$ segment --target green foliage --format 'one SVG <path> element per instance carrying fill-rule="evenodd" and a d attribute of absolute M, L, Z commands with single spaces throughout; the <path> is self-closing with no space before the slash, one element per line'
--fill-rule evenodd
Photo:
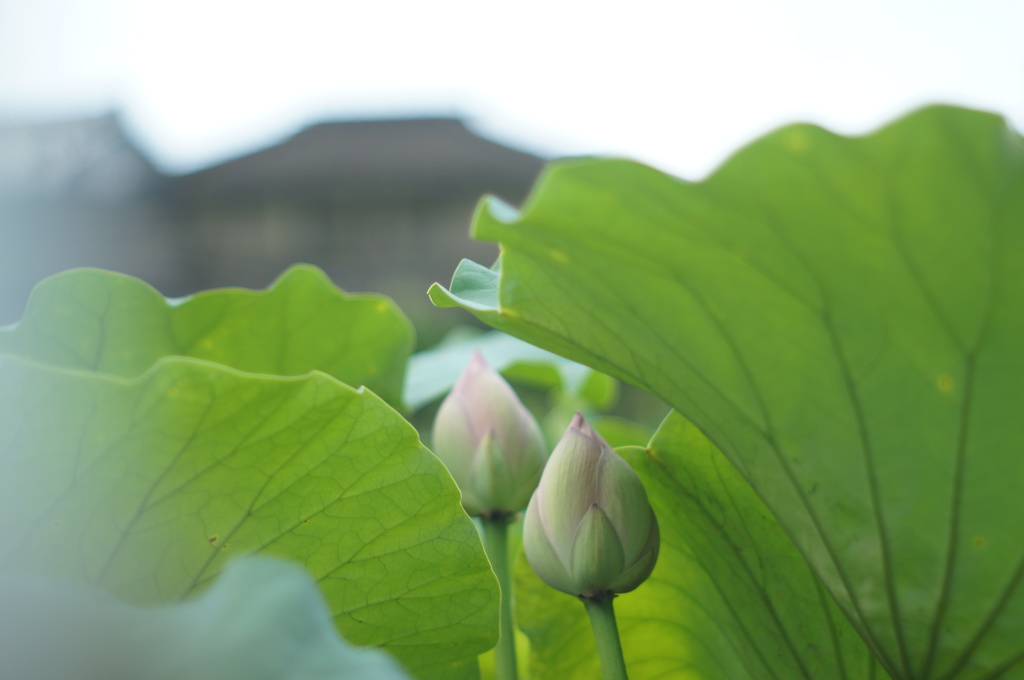
<path fill-rule="evenodd" d="M 631 680 L 654 678 L 757 680 L 765 679 L 884 678 L 868 650 L 816 579 L 804 560 L 747 483 L 699 431 L 675 413 L 664 422 L 647 449 L 636 447 L 620 449 L 641 478 L 661 526 L 661 554 L 651 578 L 637 590 L 614 600 Z M 516 574 L 518 621 L 532 642 L 532 680 L 587 680 L 600 676 L 592 636 L 582 604 L 576 598 L 555 595 L 533 573 L 524 559 L 520 559 Z"/>
<path fill-rule="evenodd" d="M 494 582 L 473 526 L 461 510 L 458 492 L 445 470 L 397 413 L 368 391 L 357 391 L 317 372 L 301 379 L 258 376 L 195 360 L 167 358 L 137 380 L 71 372 L 9 360 L 0 369 L 1 495 L 0 566 L 61 575 L 100 586 L 134 603 L 174 602 L 204 586 L 232 556 L 265 551 L 300 561 L 321 584 L 340 630 L 352 643 L 387 647 L 412 670 L 440 668 L 494 644 L 489 624 L 498 600 Z"/>
<path fill-rule="evenodd" d="M 214 680 L 409 680 L 407 676 L 390 657 L 378 651 L 353 648 L 338 637 L 317 587 L 301 568 L 283 561 L 249 557 L 231 564 L 201 597 L 179 604 L 156 607 L 137 607 L 124 604 L 101 591 L 51 577 L 21 574 L 0 577 L 0 677 L 9 678 L 108 680 L 112 678 Z"/>
<path fill-rule="evenodd" d="M 435 286 L 430 293 L 439 306 L 462 306 L 496 328 L 650 390 L 692 420 L 753 486 L 851 622 L 894 679 L 981 680 L 1024 677 L 1024 547 L 1019 536 L 1024 517 L 1018 482 L 1024 477 L 1024 421 L 1016 412 L 1024 397 L 1024 143 L 995 115 L 933 106 L 862 138 L 844 138 L 805 124 L 784 128 L 746 147 L 703 183 L 686 183 L 632 162 L 582 160 L 557 163 L 546 172 L 521 215 L 490 199 L 482 205 L 473 228 L 476 237 L 501 243 L 502 260 L 493 270 L 463 262 L 448 291 Z"/>
<path fill-rule="evenodd" d="M 450 476 L 395 408 L 420 409 L 446 392 L 477 347 L 511 380 L 538 388 L 546 433 L 560 435 L 573 411 L 607 411 L 625 379 L 676 408 L 647 447 L 621 449 L 644 483 L 662 529 L 661 557 L 649 582 L 615 601 L 631 678 L 906 680 L 1013 680 L 1024 678 L 1024 506 L 1019 491 L 1024 474 L 1024 353 L 1024 142 L 994 115 L 932 106 L 863 138 L 844 138 L 806 124 L 785 128 L 750 145 L 702 183 L 688 183 L 626 161 L 575 160 L 551 165 L 521 214 L 489 198 L 474 219 L 476 237 L 501 242 L 502 258 L 492 269 L 464 260 L 449 287 L 429 292 L 439 306 L 459 306 L 537 348 L 498 334 L 456 339 L 411 359 L 412 329 L 385 297 L 344 295 L 315 267 L 293 267 L 266 291 L 220 290 L 170 302 L 135 278 L 92 270 L 70 271 L 39 284 L 19 325 L 0 331 L 0 676 L 390 678 L 400 671 L 376 653 L 352 653 L 326 622 L 352 643 L 384 649 L 418 679 L 478 678 L 476 657 L 497 640 L 498 591 L 480 542 Z M 516 599 L 534 680 L 596 678 L 597 660 L 581 603 L 541 585 L 519 557 Z M 646 442 L 645 428 L 618 418 L 597 418 L 595 428 L 618 445 Z M 262 557 L 228 560 L 257 553 L 287 558 L 305 570 Z"/>
<path fill-rule="evenodd" d="M 0 353 L 12 353 L 53 365 L 130 377 L 139 376 L 163 356 L 184 356 L 216 362 L 247 372 L 292 376 L 319 370 L 353 386 L 366 385 L 391 404 L 399 406 L 406 363 L 413 348 L 413 330 L 401 311 L 386 297 L 374 295 L 348 295 L 334 286 L 322 271 L 307 264 L 291 268 L 266 290 L 223 289 L 207 291 L 179 301 L 169 301 L 148 285 L 132 277 L 99 270 L 74 270 L 46 279 L 33 290 L 26 313 L 14 330 L 0 333 Z"/>
<path fill-rule="evenodd" d="M 6 348 L 29 357 L 0 356 L 0 568 L 54 574 L 97 585 L 133 603 L 176 602 L 203 588 L 232 556 L 266 551 L 304 564 L 323 590 L 338 628 L 350 642 L 386 648 L 419 678 L 473 678 L 476 655 L 494 645 L 498 590 L 474 527 L 461 508 L 458 491 L 441 463 L 422 445 L 415 430 L 372 391 L 351 388 L 316 368 L 357 375 L 368 366 L 385 367 L 391 383 L 401 382 L 410 333 L 399 312 L 379 297 L 353 303 L 313 270 L 298 267 L 266 294 L 237 291 L 213 292 L 173 307 L 135 279 L 97 271 L 74 272 L 48 281 L 34 297 L 24 324 L 6 333 Z M 361 342 L 354 358 L 297 328 L 300 319 L 311 328 L 346 336 L 338 342 Z M 182 348 L 206 346 L 197 338 L 216 338 L 217 357 L 261 374 L 182 355 Z M 189 343 L 167 328 L 194 328 Z M 271 369 L 307 373 L 298 377 L 265 375 Z M 274 323 L 286 317 L 294 319 L 281 328 Z"/>

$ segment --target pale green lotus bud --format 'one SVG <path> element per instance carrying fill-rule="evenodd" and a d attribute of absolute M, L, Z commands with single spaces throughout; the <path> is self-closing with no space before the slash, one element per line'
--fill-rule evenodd
<path fill-rule="evenodd" d="M 433 432 L 434 452 L 444 462 L 463 494 L 463 505 L 469 515 L 502 516 L 524 509 L 539 480 L 547 458 L 547 449 L 538 423 L 518 398 L 511 386 L 487 364 L 480 352 L 475 352 L 469 364 L 437 412 Z"/>
<path fill-rule="evenodd" d="M 590 426 L 578 412 L 563 437 L 555 448 L 527 510 L 523 532 L 523 543 L 527 559 L 537 574 L 550 586 L 565 593 L 583 597 L 629 592 L 637 587 L 649 576 L 655 565 L 660 543 L 658 524 L 640 479 L 629 465 Z"/>

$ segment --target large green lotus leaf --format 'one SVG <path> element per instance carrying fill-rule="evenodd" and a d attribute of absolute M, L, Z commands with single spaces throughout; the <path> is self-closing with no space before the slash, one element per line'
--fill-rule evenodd
<path fill-rule="evenodd" d="M 648 389 L 698 425 L 752 484 L 894 679 L 1024 679 L 1024 495 L 1024 416 L 1024 142 L 995 115 L 935 106 L 915 113 L 863 138 L 845 138 L 806 124 L 783 128 L 745 148 L 702 183 L 687 183 L 631 162 L 582 160 L 554 164 L 543 176 L 521 215 L 491 200 L 477 213 L 475 235 L 502 243 L 502 264 L 493 270 L 467 263 L 457 271 L 450 293 L 436 286 L 431 296 L 441 306 L 461 305 L 504 331 Z"/>
<path fill-rule="evenodd" d="M 97 585 L 134 604 L 175 602 L 201 590 L 233 556 L 267 552 L 302 563 L 320 584 L 341 633 L 352 643 L 385 648 L 420 678 L 474 677 L 477 654 L 495 644 L 498 588 L 473 525 L 460 506 L 460 494 L 444 467 L 421 443 L 415 430 L 371 391 L 353 389 L 321 373 L 292 378 L 248 375 L 213 363 L 181 358 L 163 359 L 141 377 L 132 379 L 60 369 L 0 356 L 0 568 L 36 571 Z"/>
<path fill-rule="evenodd" d="M 353 647 L 338 637 L 324 600 L 311 579 L 299 566 L 279 560 L 252 557 L 231 563 L 213 585 L 198 598 L 183 603 L 152 607 L 129 606 L 101 591 L 59 579 L 31 574 L 0 574 L 0 677 L 11 679 L 40 679 L 109 680 L 116 678 L 144 680 L 410 680 L 395 661 L 381 651 Z"/>
<path fill-rule="evenodd" d="M 668 678 L 683 680 L 806 680 L 835 679 L 866 680 L 886 677 L 859 636 L 826 593 L 793 544 L 746 482 L 720 453 L 695 427 L 674 412 L 667 418 L 647 448 L 631 447 L 620 449 L 642 479 L 661 526 L 661 549 L 654 573 L 641 587 L 614 600 L 629 676 L 633 680 Z M 524 558 L 516 564 L 517 621 L 530 639 L 532 680 L 589 680 L 600 676 L 592 633 L 581 603 L 546 586 L 535 576 Z"/>
<path fill-rule="evenodd" d="M 203 292 L 182 300 L 168 301 L 146 283 L 126 275 L 99 270 L 74 270 L 46 279 L 34 289 L 22 320 L 11 330 L 0 332 L 0 350 L 59 366 L 135 378 L 163 356 L 188 356 L 221 363 L 247 372 L 297 376 L 318 369 L 350 385 L 367 385 L 390 403 L 399 405 L 405 366 L 413 347 L 413 331 L 408 321 L 390 299 L 375 295 L 349 295 L 337 288 L 321 270 L 306 264 L 290 268 L 266 290 L 222 289 Z"/>

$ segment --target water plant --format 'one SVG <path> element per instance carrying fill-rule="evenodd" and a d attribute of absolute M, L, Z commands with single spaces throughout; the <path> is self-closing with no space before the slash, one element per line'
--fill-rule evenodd
<path fill-rule="evenodd" d="M 429 291 L 440 307 L 459 307 L 530 346 L 493 334 L 412 356 L 413 330 L 385 297 L 344 294 L 313 267 L 294 267 L 266 291 L 210 290 L 173 305 L 141 281 L 109 272 L 74 270 L 39 283 L 19 324 L 0 333 L 0 673 L 21 678 L 46 659 L 79 659 L 81 629 L 35 627 L 44 650 L 16 643 L 34 611 L 86 611 L 112 624 L 88 629 L 95 638 L 165 640 L 177 658 L 187 658 L 202 640 L 185 634 L 196 612 L 255 633 L 231 638 L 220 677 L 243 674 L 257 654 L 273 678 L 353 677 L 346 664 L 379 663 L 379 677 L 476 679 L 479 657 L 498 642 L 500 590 L 478 530 L 463 507 L 501 467 L 490 461 L 459 488 L 407 417 L 453 384 L 478 345 L 508 381 L 543 386 L 557 415 L 583 405 L 594 434 L 578 419 L 572 437 L 616 439 L 656 518 L 661 547 L 649 578 L 615 603 L 624 670 L 630 678 L 912 680 L 1012 680 L 1024 677 L 1024 503 L 1021 499 L 1024 373 L 1024 141 L 996 115 L 942 106 L 925 108 L 861 138 L 842 137 L 811 125 L 791 125 L 752 143 L 702 182 L 683 181 L 627 161 L 580 159 L 552 163 L 521 211 L 485 198 L 474 220 L 475 237 L 501 243 L 501 258 L 493 267 L 464 261 L 449 286 Z M 534 680 L 600 678 L 600 660 L 584 608 L 537 577 L 513 539 L 512 595 L 516 625 L 526 639 L 520 664 Z M 612 380 L 626 381 L 659 397 L 673 409 L 649 441 L 598 416 Z M 622 568 L 648 569 L 649 544 L 618 524 L 601 494 L 573 522 L 583 546 L 617 538 Z M 527 552 L 546 578 L 573 591 L 584 581 L 617 590 L 615 547 L 583 571 L 562 573 L 527 534 Z M 239 574 L 250 574 L 280 598 L 232 610 Z M 296 625 L 279 634 L 254 624 L 283 610 Z M 387 656 L 349 660 L 347 644 L 378 649 Z M 81 677 L 109 677 L 82 663 Z"/>

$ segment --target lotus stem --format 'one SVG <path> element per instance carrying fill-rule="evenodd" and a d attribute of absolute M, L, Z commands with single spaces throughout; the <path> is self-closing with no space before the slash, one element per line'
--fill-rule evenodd
<path fill-rule="evenodd" d="M 602 592 L 589 596 L 581 596 L 589 617 L 595 639 L 604 680 L 628 680 L 626 669 L 616 622 L 613 606 L 614 595 L 609 592 Z"/>
<path fill-rule="evenodd" d="M 507 540 L 508 526 L 514 515 L 506 513 L 493 513 L 481 517 L 486 551 L 500 586 L 500 600 L 499 637 L 495 652 L 495 680 L 517 680 L 517 664 L 515 644 L 515 635 L 512 614 L 512 593 Z"/>

